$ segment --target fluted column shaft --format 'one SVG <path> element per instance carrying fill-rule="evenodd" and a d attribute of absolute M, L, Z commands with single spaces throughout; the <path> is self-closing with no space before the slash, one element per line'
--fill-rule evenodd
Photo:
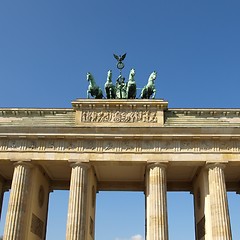
<path fill-rule="evenodd" d="M 208 168 L 209 187 L 210 201 L 211 216 L 212 228 L 212 239 L 215 240 L 231 240 L 232 238 L 231 233 L 230 222 L 227 197 L 225 180 L 224 173 L 224 165 L 222 164 L 211 164 L 207 166 Z"/>
<path fill-rule="evenodd" d="M 4 181 L 0 175 L 0 218 L 1 220 L 2 206 L 3 202 L 4 190 Z"/>
<path fill-rule="evenodd" d="M 30 186 L 31 164 L 24 162 L 20 162 L 15 165 L 14 172 L 12 182 L 11 190 L 6 221 L 4 233 L 4 240 L 24 240 L 24 226 L 25 226 L 27 206 L 28 194 Z"/>
<path fill-rule="evenodd" d="M 148 166 L 147 179 L 147 190 L 146 194 L 147 208 L 147 227 L 146 232 L 147 240 L 168 240 L 168 231 L 167 208 L 167 203 L 166 194 L 167 190 L 166 181 L 166 165 L 160 164 L 152 164 Z"/>
<path fill-rule="evenodd" d="M 67 227 L 66 240 L 84 240 L 85 238 L 86 213 L 86 209 L 87 189 L 87 177 L 88 165 L 83 163 L 77 163 L 72 165 L 71 181 L 70 185 L 69 202 L 68 212 Z"/>

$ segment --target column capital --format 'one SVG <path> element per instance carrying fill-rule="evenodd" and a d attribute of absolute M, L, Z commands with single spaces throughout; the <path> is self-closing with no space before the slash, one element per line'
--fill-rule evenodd
<path fill-rule="evenodd" d="M 225 168 L 227 163 L 225 162 L 216 163 L 215 161 L 215 163 L 211 162 L 207 162 L 205 166 L 206 169 L 212 169 L 216 167 L 221 168 L 223 171 L 224 169 Z"/>
<path fill-rule="evenodd" d="M 24 166 L 29 168 L 33 168 L 34 166 L 34 165 L 31 160 L 22 160 L 14 162 L 15 163 L 12 165 L 16 166 L 20 166 L 18 165 Z"/>
<path fill-rule="evenodd" d="M 78 166 L 84 168 L 86 170 L 87 170 L 92 166 L 87 162 L 74 162 L 69 165 L 73 168 L 74 168 Z"/>
<path fill-rule="evenodd" d="M 148 162 L 147 165 L 147 169 L 154 168 L 154 167 L 158 167 L 166 169 L 168 166 L 168 162 Z"/>

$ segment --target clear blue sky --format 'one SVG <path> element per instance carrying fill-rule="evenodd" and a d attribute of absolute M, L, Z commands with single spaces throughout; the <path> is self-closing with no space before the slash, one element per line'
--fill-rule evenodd
<path fill-rule="evenodd" d="M 109 69 L 113 69 L 113 79 L 118 77 L 118 73 L 112 53 L 120 54 L 127 53 L 123 74 L 127 77 L 132 66 L 136 71 L 136 79 L 138 87 L 144 86 L 150 73 L 155 70 L 159 73 L 156 81 L 157 91 L 157 98 L 163 98 L 169 101 L 169 108 L 239 108 L 240 66 L 240 1 L 204 0 L 199 1 L 187 0 L 151 1 L 127 0 L 117 1 L 107 0 L 101 1 L 85 0 L 81 1 L 51 0 L 32 1 L 0 0 L 0 80 L 1 86 L 0 107 L 54 107 L 67 108 L 71 107 L 71 101 L 77 98 L 85 98 L 87 89 L 86 72 L 91 71 L 98 84 L 103 87 Z M 140 240 L 144 233 L 144 193 L 105 193 L 99 192 L 98 197 L 96 240 Z M 168 193 L 170 240 L 194 240 L 194 233 L 192 203 L 192 196 L 188 193 Z M 67 209 L 68 193 L 51 192 L 49 225 L 47 240 L 65 239 L 65 229 Z M 240 196 L 231 193 L 229 198 L 232 222 L 233 239 L 240 239 Z M 7 204 L 7 193 L 3 205 Z M 4 227 L 1 222 L 0 231 Z"/>

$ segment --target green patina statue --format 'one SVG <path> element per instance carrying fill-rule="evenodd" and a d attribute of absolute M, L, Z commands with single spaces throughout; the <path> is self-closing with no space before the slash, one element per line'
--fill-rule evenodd
<path fill-rule="evenodd" d="M 130 73 L 129 74 L 129 78 L 127 83 L 125 83 L 125 78 L 120 74 L 116 81 L 116 86 L 113 84 L 112 79 L 112 71 L 110 70 L 108 71 L 107 76 L 107 80 L 104 85 L 107 99 L 135 99 L 136 97 L 136 90 L 137 90 L 135 78 L 135 69 L 131 69 Z M 150 99 L 150 98 L 154 99 L 156 94 L 156 92 L 155 83 L 154 83 L 157 76 L 157 72 L 153 71 L 150 75 L 148 81 L 148 82 L 141 91 L 140 98 L 143 99 Z M 103 94 L 101 89 L 96 83 L 92 74 L 88 72 L 87 75 L 87 79 L 89 82 L 89 84 L 87 92 L 87 98 L 90 98 L 90 95 L 95 98 L 97 99 L 101 99 L 103 98 Z"/>
<path fill-rule="evenodd" d="M 143 99 L 149 99 L 152 95 L 152 99 L 154 99 L 156 94 L 156 90 L 154 82 L 157 76 L 157 72 L 155 71 L 153 71 L 149 77 L 147 85 L 145 86 L 144 87 L 141 92 L 141 96 L 139 96 Z"/>
<path fill-rule="evenodd" d="M 127 83 L 127 88 L 126 90 L 127 94 L 127 98 L 130 99 L 135 99 L 136 97 L 136 83 L 134 78 L 135 74 L 135 69 L 131 69 L 129 76 L 129 79 Z"/>
<path fill-rule="evenodd" d="M 121 75 L 119 75 L 118 79 L 117 77 L 116 86 L 116 98 L 119 99 L 127 99 L 127 86 L 125 82 L 125 78 Z"/>
<path fill-rule="evenodd" d="M 91 96 L 96 98 L 97 99 L 101 99 L 103 98 L 103 94 L 101 89 L 95 82 L 93 75 L 89 72 L 87 74 L 87 80 L 89 83 L 88 89 L 87 92 L 87 98 L 90 98 L 90 93 L 91 95 Z"/>
<path fill-rule="evenodd" d="M 116 97 L 116 88 L 112 82 L 112 72 L 113 71 L 109 70 L 107 76 L 107 80 L 105 84 L 105 88 L 106 96 L 107 99 L 115 99 Z"/>
<path fill-rule="evenodd" d="M 135 99 L 136 97 L 137 88 L 135 78 L 135 69 L 131 69 L 129 74 L 129 78 L 127 83 L 125 83 L 125 79 L 122 74 L 122 70 L 124 67 L 123 59 L 124 60 L 126 56 L 126 53 L 122 55 L 119 55 L 113 54 L 115 58 L 117 61 L 117 67 L 120 71 L 120 72 L 119 76 L 116 81 L 116 85 L 113 84 L 112 79 L 112 72 L 110 69 L 107 74 L 107 79 L 104 86 L 107 100 L 108 99 Z M 140 98 L 143 99 L 150 99 L 150 98 L 154 99 L 156 94 L 156 90 L 155 85 L 154 83 L 157 76 L 157 72 L 153 71 L 149 77 L 148 82 L 141 91 Z M 87 79 L 89 82 L 89 84 L 87 92 L 87 98 L 90 98 L 90 94 L 93 98 L 94 96 L 97 99 L 101 99 L 103 98 L 103 94 L 101 88 L 96 84 L 94 79 L 91 73 L 87 72 Z"/>

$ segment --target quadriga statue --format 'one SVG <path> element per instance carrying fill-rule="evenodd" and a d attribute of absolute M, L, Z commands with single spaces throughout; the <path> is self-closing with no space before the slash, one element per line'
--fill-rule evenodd
<path fill-rule="evenodd" d="M 120 74 L 116 81 L 116 86 L 113 84 L 112 79 L 112 72 L 110 69 L 107 74 L 107 79 L 104 86 L 106 94 L 106 98 L 109 99 L 135 99 L 136 97 L 136 90 L 137 90 L 135 78 L 135 69 L 131 69 L 129 74 L 129 78 L 127 83 L 125 83 L 125 79 L 122 75 L 120 72 Z M 141 91 L 140 98 L 143 99 L 147 99 L 151 98 L 154 99 L 156 94 L 155 81 L 158 72 L 154 71 L 150 74 L 148 81 L 148 82 Z M 90 98 L 90 95 L 96 98 L 97 99 L 101 99 L 103 98 L 103 94 L 101 89 L 96 83 L 92 74 L 88 72 L 87 75 L 87 79 L 89 83 L 88 89 L 87 92 L 87 98 Z"/>

